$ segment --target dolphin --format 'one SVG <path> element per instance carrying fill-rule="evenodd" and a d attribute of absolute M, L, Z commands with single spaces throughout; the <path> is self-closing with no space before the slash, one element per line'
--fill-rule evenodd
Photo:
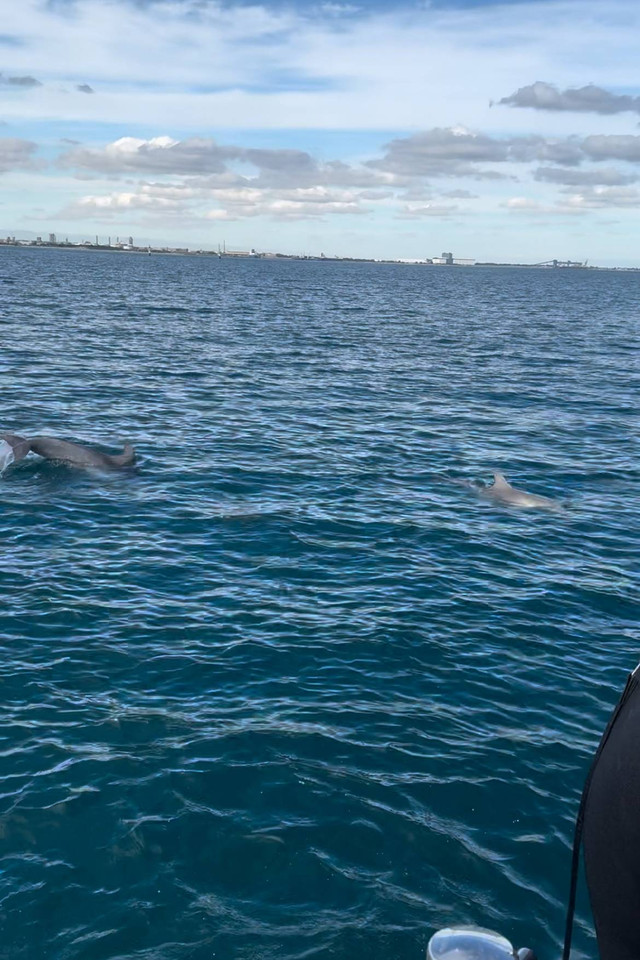
<path fill-rule="evenodd" d="M 497 471 L 493 473 L 494 481 L 492 485 L 483 487 L 479 491 L 480 496 L 505 504 L 527 508 L 534 508 L 552 510 L 562 509 L 561 504 L 556 500 L 535 494 L 513 487 L 501 472 Z"/>
<path fill-rule="evenodd" d="M 46 436 L 37 436 L 29 439 L 11 434 L 0 434 L 0 439 L 10 446 L 13 453 L 13 463 L 22 460 L 30 451 L 46 459 L 58 461 L 80 467 L 113 468 L 130 466 L 136 461 L 135 452 L 131 444 L 125 444 L 122 454 L 112 455 L 78 444 L 68 441 Z"/>
<path fill-rule="evenodd" d="M 556 500 L 535 494 L 513 487 L 500 471 L 493 472 L 494 480 L 493 484 L 488 485 L 466 480 L 451 480 L 453 482 L 474 490 L 481 498 L 504 504 L 529 509 L 562 510 L 562 505 Z"/>

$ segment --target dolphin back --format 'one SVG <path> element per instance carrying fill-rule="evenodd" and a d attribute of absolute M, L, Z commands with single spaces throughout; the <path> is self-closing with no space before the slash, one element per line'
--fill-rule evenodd
<path fill-rule="evenodd" d="M 497 471 L 494 474 L 494 483 L 484 491 L 484 495 L 498 502 L 526 508 L 536 508 L 552 510 L 562 509 L 558 501 L 514 487 L 509 483 L 501 472 Z"/>
<path fill-rule="evenodd" d="M 125 445 L 123 453 L 118 455 L 107 454 L 80 444 L 47 436 L 41 436 L 30 439 L 30 447 L 33 452 L 47 459 L 61 461 L 75 466 L 104 468 L 126 466 L 133 463 L 135 459 L 135 453 L 130 444 Z"/>
<path fill-rule="evenodd" d="M 109 458 L 113 465 L 118 466 L 128 466 L 135 463 L 136 457 L 135 450 L 131 444 L 128 443 L 124 445 L 123 453 L 118 455 L 110 455 Z"/>
<path fill-rule="evenodd" d="M 496 492 L 500 490 L 512 490 L 514 489 L 511 485 L 507 480 L 503 473 L 499 471 L 494 471 L 493 475 L 494 479 L 493 487 Z"/>

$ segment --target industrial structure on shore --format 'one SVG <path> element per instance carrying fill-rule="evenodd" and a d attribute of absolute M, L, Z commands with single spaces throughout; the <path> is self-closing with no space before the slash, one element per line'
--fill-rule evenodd
<path fill-rule="evenodd" d="M 463 258 L 454 258 L 452 252 L 443 252 L 440 257 L 435 257 L 426 262 L 439 265 L 448 265 L 471 266 L 475 265 L 476 261 L 475 259 Z"/>
<path fill-rule="evenodd" d="M 316 255 L 261 252 L 253 248 L 249 250 L 236 250 L 228 248 L 225 242 L 216 249 L 194 249 L 183 247 L 136 245 L 132 236 L 125 239 L 108 237 L 106 242 L 101 242 L 97 235 L 94 240 L 72 241 L 59 239 L 55 233 L 50 233 L 47 238 L 21 239 L 11 235 L 0 239 L 0 246 L 58 248 L 105 251 L 140 254 L 163 254 L 208 256 L 227 259 L 265 259 L 310 260 L 330 262 L 364 262 L 438 266 L 456 266 L 460 267 L 483 266 L 558 268 L 634 270 L 639 268 L 612 267 L 608 268 L 588 267 L 588 262 L 554 259 L 536 263 L 481 262 L 471 258 L 455 258 L 451 252 L 444 252 L 439 256 L 428 258 L 377 258 Z"/>

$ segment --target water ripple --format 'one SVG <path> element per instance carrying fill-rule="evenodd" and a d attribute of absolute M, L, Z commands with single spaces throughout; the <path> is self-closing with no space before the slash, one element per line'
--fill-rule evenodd
<path fill-rule="evenodd" d="M 551 960 L 559 951 L 577 799 L 592 751 L 638 650 L 638 391 L 635 275 L 581 271 L 453 270 L 358 264 L 240 262 L 7 249 L 0 252 L 5 288 L 0 388 L 5 429 L 137 447 L 137 469 L 106 476 L 30 459 L 8 468 L 0 482 L 3 612 L 0 640 L 3 726 L 0 742 L 0 894 L 5 954 L 13 960 L 211 960 L 300 960 L 311 956 L 420 958 L 432 929 L 455 921 L 492 925 Z M 566 511 L 544 515 L 496 508 L 442 477 L 486 478 L 498 467 L 522 487 L 566 501 Z M 576 956 L 589 957 L 594 949 L 587 905 L 580 905 Z"/>

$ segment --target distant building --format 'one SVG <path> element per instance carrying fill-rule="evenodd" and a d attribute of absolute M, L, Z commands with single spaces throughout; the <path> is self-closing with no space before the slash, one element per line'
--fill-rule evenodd
<path fill-rule="evenodd" d="M 435 257 L 429 262 L 439 265 L 451 265 L 470 266 L 476 263 L 475 259 L 465 258 L 454 258 L 452 252 L 443 252 L 440 257 Z"/>
<path fill-rule="evenodd" d="M 56 242 L 56 237 L 55 233 L 50 233 L 49 236 L 49 243 L 51 244 L 55 244 Z"/>

